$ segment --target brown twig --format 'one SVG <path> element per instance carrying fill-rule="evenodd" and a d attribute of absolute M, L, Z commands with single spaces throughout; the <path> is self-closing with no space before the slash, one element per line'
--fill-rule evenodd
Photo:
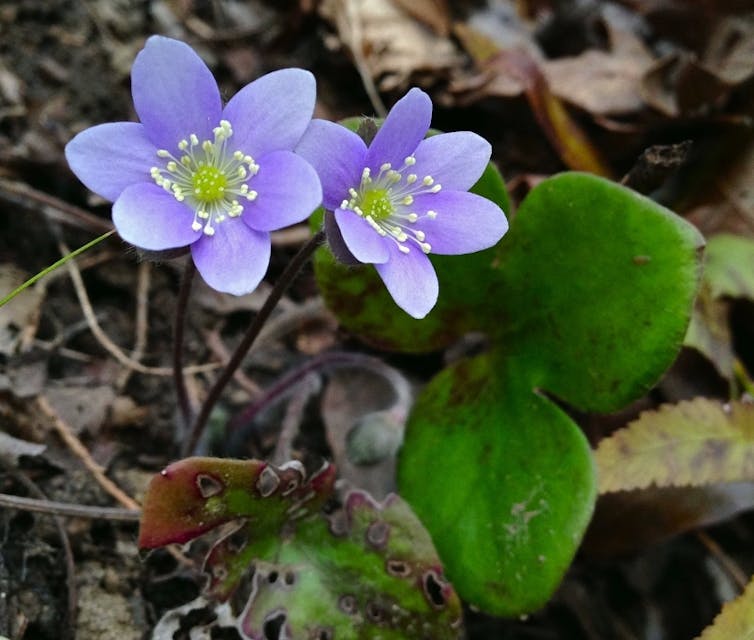
<path fill-rule="evenodd" d="M 80 304 L 90 330 L 101 345 L 107 351 L 121 364 L 140 373 L 167 377 L 173 375 L 173 369 L 169 367 L 148 367 L 132 359 L 119 348 L 107 335 L 101 328 L 94 312 L 79 270 L 74 260 L 69 260 L 66 264 Z M 183 373 L 195 373 L 214 370 L 223 366 L 218 363 L 210 363 L 205 365 L 198 365 L 186 367 Z M 70 251 L 63 241 L 59 241 L 58 245 L 62 254 L 67 255 Z"/>
<path fill-rule="evenodd" d="M 700 530 L 696 532 L 696 536 L 716 560 L 733 581 L 739 588 L 742 593 L 748 585 L 749 581 L 748 577 L 739 565 L 705 532 Z"/>
<path fill-rule="evenodd" d="M 26 498 L 7 494 L 0 493 L 0 506 L 25 511 L 49 514 L 64 517 L 73 517 L 100 520 L 131 522 L 138 522 L 141 515 L 140 510 L 82 505 L 41 499 Z"/>
<path fill-rule="evenodd" d="M 65 201 L 33 188 L 25 183 L 4 178 L 0 178 L 0 199 L 33 212 L 41 212 L 50 220 L 89 231 L 96 234 L 101 234 L 114 228 L 111 223 Z"/>
<path fill-rule="evenodd" d="M 92 474 L 100 486 L 123 506 L 129 509 L 138 510 L 140 505 L 106 476 L 101 466 L 94 460 L 89 452 L 80 440 L 55 410 L 44 395 L 39 395 L 37 399 L 37 404 L 41 410 L 52 422 L 55 429 L 68 447 Z"/>
<path fill-rule="evenodd" d="M 130 355 L 131 359 L 138 362 L 143 356 L 146 348 L 148 325 L 148 308 L 149 292 L 151 276 L 151 266 L 149 262 L 144 261 L 139 264 L 137 275 L 136 307 L 135 322 L 135 329 L 134 346 Z M 121 390 L 126 386 L 133 371 L 131 368 L 126 368 L 119 377 L 116 383 L 116 387 Z"/>

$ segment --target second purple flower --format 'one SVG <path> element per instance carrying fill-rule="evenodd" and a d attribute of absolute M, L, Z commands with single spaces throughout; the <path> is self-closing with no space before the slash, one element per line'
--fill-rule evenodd
<path fill-rule="evenodd" d="M 495 203 L 468 191 L 484 172 L 491 155 L 490 143 L 472 132 L 445 133 L 426 138 L 432 116 L 432 103 L 427 93 L 413 88 L 391 110 L 369 147 L 354 133 L 343 126 L 322 120 L 313 120 L 296 150 L 316 168 L 322 183 L 328 239 L 335 255 L 344 262 L 372 263 L 398 306 L 415 318 L 423 318 L 434 306 L 438 297 L 438 279 L 427 254 L 462 254 L 475 252 L 495 245 L 508 229 L 507 217 Z"/>

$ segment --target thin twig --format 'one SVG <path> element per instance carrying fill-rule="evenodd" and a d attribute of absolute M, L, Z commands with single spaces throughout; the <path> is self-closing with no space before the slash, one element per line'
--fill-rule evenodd
<path fill-rule="evenodd" d="M 63 625 L 62 636 L 65 639 L 73 638 L 76 624 L 78 602 L 75 575 L 75 567 L 74 558 L 70 542 L 63 519 L 58 514 L 53 514 L 53 518 L 59 536 L 65 559 L 66 577 L 66 582 L 68 598 L 67 624 Z M 40 500 L 47 501 L 46 497 L 39 487 L 29 478 L 21 473 L 17 472 L 12 475 Z"/>
<path fill-rule="evenodd" d="M 186 262 L 177 300 L 174 324 L 173 353 L 173 376 L 178 405 L 184 425 L 184 429 L 188 430 L 191 424 L 193 413 L 187 390 L 183 365 L 183 348 L 187 306 L 193 280 L 196 270 L 193 260 L 189 258 Z"/>
<path fill-rule="evenodd" d="M 94 233 L 101 234 L 113 229 L 113 224 L 65 201 L 33 188 L 22 182 L 0 178 L 0 198 L 11 203 L 33 212 L 41 212 L 50 220 L 63 224 L 76 227 Z"/>
<path fill-rule="evenodd" d="M 134 346 L 130 355 L 131 359 L 138 362 L 143 356 L 146 348 L 148 328 L 148 308 L 151 268 L 150 262 L 144 261 L 139 264 L 137 272 L 137 280 L 135 326 Z M 116 387 L 121 390 L 126 386 L 133 371 L 131 368 L 126 368 L 119 377 L 116 383 Z"/>
<path fill-rule="evenodd" d="M 713 556 L 724 570 L 739 588 L 742 593 L 745 590 L 749 582 L 748 577 L 739 565 L 705 532 L 700 530 L 696 532 L 696 536 Z"/>
<path fill-rule="evenodd" d="M 203 433 L 211 412 L 225 387 L 244 358 L 261 331 L 264 325 L 284 293 L 293 282 L 305 264 L 324 238 L 324 232 L 320 231 L 307 242 L 290 261 L 276 283 L 262 307 L 254 318 L 248 330 L 239 344 L 230 360 L 220 374 L 210 390 L 192 427 L 183 449 L 183 454 L 187 455 L 194 451 Z"/>
<path fill-rule="evenodd" d="M 28 498 L 0 493 L 0 506 L 26 511 L 50 514 L 65 517 L 74 517 L 101 520 L 131 522 L 138 522 L 142 511 L 129 509 L 81 505 L 54 501 Z"/>
<path fill-rule="evenodd" d="M 105 350 L 113 356 L 119 363 L 140 373 L 168 377 L 173 375 L 173 369 L 169 367 L 148 367 L 132 359 L 119 348 L 105 333 L 100 326 L 92 307 L 78 267 L 73 259 L 66 263 L 80 304 L 90 330 L 95 337 Z M 211 363 L 204 365 L 197 365 L 186 367 L 183 373 L 196 373 L 215 370 L 223 366 L 218 363 Z M 58 243 L 60 251 L 65 255 L 70 252 L 67 247 L 62 241 Z"/>
<path fill-rule="evenodd" d="M 128 495 L 106 476 L 101 466 L 94 460 L 89 452 L 80 440 L 55 410 L 44 395 L 39 395 L 37 399 L 37 404 L 42 411 L 52 422 L 55 429 L 68 447 L 92 474 L 100 486 L 123 506 L 129 509 L 139 509 L 139 504 Z"/>

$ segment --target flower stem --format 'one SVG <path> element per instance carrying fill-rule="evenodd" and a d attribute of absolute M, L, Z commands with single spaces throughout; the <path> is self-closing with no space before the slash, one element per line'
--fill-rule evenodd
<path fill-rule="evenodd" d="M 196 270 L 193 260 L 188 256 L 180 287 L 177 302 L 174 326 L 173 355 L 173 375 L 179 410 L 180 410 L 184 428 L 188 430 L 192 420 L 192 411 L 187 391 L 183 369 L 183 346 L 187 304 L 193 280 Z"/>
<path fill-rule="evenodd" d="M 253 423 L 257 416 L 291 392 L 304 378 L 313 373 L 321 373 L 336 369 L 345 368 L 361 369 L 370 371 L 386 380 L 395 393 L 394 408 L 407 415 L 412 399 L 411 390 L 407 381 L 395 370 L 378 359 L 361 353 L 334 351 L 329 351 L 313 357 L 285 374 L 264 391 L 263 395 L 232 418 L 228 424 L 228 441 L 226 445 L 226 454 L 233 456 L 240 450 L 244 442 L 249 436 Z"/>
<path fill-rule="evenodd" d="M 211 388 L 192 427 L 183 449 L 183 455 L 189 455 L 193 453 L 203 433 L 212 410 L 225 387 L 259 334 L 262 328 L 284 293 L 295 279 L 305 264 L 324 238 L 324 232 L 320 231 L 309 240 L 290 261 L 274 286 L 264 304 L 253 320 L 246 333 L 227 364 Z"/>

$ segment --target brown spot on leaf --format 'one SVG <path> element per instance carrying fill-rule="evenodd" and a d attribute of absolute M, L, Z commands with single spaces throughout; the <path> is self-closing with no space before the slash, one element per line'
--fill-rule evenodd
<path fill-rule="evenodd" d="M 431 570 L 425 573 L 422 579 L 422 583 L 423 591 L 427 599 L 433 608 L 440 609 L 446 605 L 446 600 L 445 591 L 448 585 L 435 571 Z"/>
<path fill-rule="evenodd" d="M 390 527 L 388 523 L 384 521 L 376 521 L 371 523 L 366 532 L 366 540 L 369 545 L 378 549 L 383 549 L 387 544 L 390 532 Z"/>
<path fill-rule="evenodd" d="M 338 601 L 338 608 L 342 611 L 348 615 L 355 615 L 358 611 L 358 602 L 355 596 L 347 594 L 340 597 Z"/>
<path fill-rule="evenodd" d="M 280 478 L 276 472 L 271 467 L 267 466 L 260 473 L 256 483 L 257 490 L 262 497 L 267 497 L 273 494 L 280 484 Z"/>
<path fill-rule="evenodd" d="M 202 497 L 206 499 L 218 495 L 223 492 L 225 486 L 220 480 L 209 474 L 201 473 L 196 475 L 196 485 Z"/>

